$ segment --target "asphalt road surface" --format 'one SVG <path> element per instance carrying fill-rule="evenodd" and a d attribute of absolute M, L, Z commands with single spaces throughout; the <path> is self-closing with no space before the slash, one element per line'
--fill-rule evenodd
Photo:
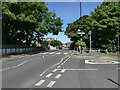
<path fill-rule="evenodd" d="M 85 64 L 85 59 L 81 58 L 83 57 L 77 58 L 73 55 L 72 51 L 68 50 L 60 50 L 56 51 L 50 52 L 45 52 L 31 55 L 27 55 L 23 57 L 16 58 L 16 60 L 8 60 L 2 63 L 2 70 L 0 70 L 2 73 L 2 88 L 118 88 L 119 84 L 118 79 L 118 70 L 119 72 L 118 64 Z"/>

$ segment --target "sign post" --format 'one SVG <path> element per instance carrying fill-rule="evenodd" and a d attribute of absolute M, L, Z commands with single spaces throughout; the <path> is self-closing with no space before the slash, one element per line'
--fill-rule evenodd
<path fill-rule="evenodd" d="M 90 31 L 89 30 L 88 35 L 90 35 L 90 49 L 89 52 L 91 56 L 91 37 L 92 31 Z"/>
<path fill-rule="evenodd" d="M 82 53 L 82 35 L 86 34 L 84 33 L 86 32 L 80 32 L 80 29 L 78 29 L 78 33 L 77 34 L 81 35 L 81 39 L 80 50 L 81 55 Z"/>

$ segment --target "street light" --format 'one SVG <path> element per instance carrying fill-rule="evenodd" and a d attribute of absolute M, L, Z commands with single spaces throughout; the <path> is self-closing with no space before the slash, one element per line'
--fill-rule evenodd
<path fill-rule="evenodd" d="M 92 31 L 90 31 L 89 30 L 88 35 L 90 35 L 90 49 L 89 52 L 91 56 L 91 37 Z"/>
<path fill-rule="evenodd" d="M 81 35 L 81 39 L 80 48 L 80 52 L 82 55 L 82 35 L 86 34 L 84 33 L 86 32 L 81 32 L 81 30 L 79 28 L 77 34 Z"/>

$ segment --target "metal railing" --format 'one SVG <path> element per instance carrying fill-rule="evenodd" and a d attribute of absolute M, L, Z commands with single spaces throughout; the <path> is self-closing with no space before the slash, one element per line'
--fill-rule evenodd
<path fill-rule="evenodd" d="M 43 51 L 45 50 L 41 47 L 27 46 L 11 45 L 3 45 L 1 49 L 0 50 L 0 55 L 4 55 L 15 54 L 26 53 L 36 51 Z"/>

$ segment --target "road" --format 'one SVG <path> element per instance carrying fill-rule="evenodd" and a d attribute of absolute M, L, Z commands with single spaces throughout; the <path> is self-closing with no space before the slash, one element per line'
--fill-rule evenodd
<path fill-rule="evenodd" d="M 84 58 L 80 57 L 79 58 L 74 55 L 73 56 L 73 52 L 69 50 L 57 50 L 59 51 L 48 52 L 44 52 L 36 54 L 27 55 L 23 57 L 16 58 L 16 60 L 8 60 L 2 63 L 2 70 L 0 70 L 2 73 L 2 87 L 5 88 L 118 88 L 119 85 L 118 80 L 118 73 L 119 67 L 118 69 L 118 64 L 86 64 Z"/>

